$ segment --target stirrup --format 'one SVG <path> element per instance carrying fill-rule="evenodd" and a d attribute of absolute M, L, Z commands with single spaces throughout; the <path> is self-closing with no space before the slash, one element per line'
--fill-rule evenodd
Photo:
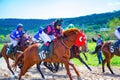
<path fill-rule="evenodd" d="M 44 54 L 48 54 L 50 52 L 46 50 L 45 52 L 44 50 Z"/>
<path fill-rule="evenodd" d="M 10 51 L 9 47 L 8 49 L 7 47 L 6 54 L 8 55 Z"/>

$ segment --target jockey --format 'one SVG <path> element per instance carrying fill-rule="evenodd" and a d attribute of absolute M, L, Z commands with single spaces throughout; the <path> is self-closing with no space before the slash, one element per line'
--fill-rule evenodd
<path fill-rule="evenodd" d="M 11 51 L 13 51 L 17 45 L 19 41 L 23 34 L 23 24 L 19 23 L 17 26 L 17 28 L 10 34 L 10 38 L 12 46 L 11 50 L 12 49 Z"/>
<path fill-rule="evenodd" d="M 119 25 L 117 29 L 116 29 L 114 33 L 118 40 L 116 42 L 114 47 L 117 48 L 119 48 L 120 44 L 119 46 L 120 42 L 120 27 Z"/>
<path fill-rule="evenodd" d="M 41 27 L 38 32 L 35 34 L 34 39 L 35 41 L 35 39 L 38 40 L 40 39 L 45 42 L 43 43 L 46 45 L 46 49 L 43 51 L 46 53 L 48 53 L 48 48 L 50 44 L 50 42 L 54 40 L 56 38 L 57 38 L 61 37 L 62 31 L 61 27 L 62 21 L 63 20 L 59 19 L 57 20 L 54 22 L 53 22 L 44 29 L 42 31 Z"/>
<path fill-rule="evenodd" d="M 39 40 L 41 40 L 40 36 L 42 33 L 42 28 L 39 28 L 39 31 L 36 33 L 35 34 L 33 38 L 33 43 L 39 42 Z"/>

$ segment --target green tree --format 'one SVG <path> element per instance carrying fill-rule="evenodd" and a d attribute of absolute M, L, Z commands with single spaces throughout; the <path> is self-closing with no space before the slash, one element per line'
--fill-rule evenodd
<path fill-rule="evenodd" d="M 116 39 L 115 35 L 114 34 L 114 33 L 118 26 L 120 26 L 120 19 L 116 17 L 114 18 L 108 22 L 108 24 L 110 29 L 108 33 L 109 35 L 109 39 Z"/>
<path fill-rule="evenodd" d="M 114 18 L 108 22 L 108 24 L 111 32 L 112 31 L 113 32 L 114 30 L 115 32 L 115 30 L 119 25 L 120 27 L 120 19 L 116 17 Z"/>
<path fill-rule="evenodd" d="M 3 42 L 4 38 L 5 39 L 4 35 L 0 35 L 0 42 Z"/>

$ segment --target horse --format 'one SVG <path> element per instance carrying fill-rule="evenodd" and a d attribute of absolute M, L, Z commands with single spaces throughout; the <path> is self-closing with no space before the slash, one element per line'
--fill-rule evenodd
<path fill-rule="evenodd" d="M 73 28 L 75 29 L 71 29 L 64 31 L 63 36 L 64 34 L 64 38 L 60 38 L 53 42 L 54 43 L 53 48 L 53 56 L 49 58 L 45 59 L 40 59 L 40 57 L 38 55 L 38 50 L 39 44 L 34 44 L 28 47 L 20 57 L 18 57 L 18 59 L 16 61 L 14 66 L 15 66 L 19 63 L 18 62 L 22 60 L 23 64 L 22 68 L 21 69 L 20 74 L 18 79 L 20 80 L 22 77 L 27 71 L 27 70 L 35 64 L 39 64 L 41 61 L 46 62 L 61 63 L 63 63 L 65 66 L 65 68 L 70 79 L 71 80 L 73 80 L 70 72 L 69 66 L 71 66 L 74 70 L 77 75 L 78 80 L 81 79 L 80 76 L 79 72 L 77 70 L 73 64 L 69 61 L 70 59 L 70 48 L 74 45 L 79 34 L 83 34 L 84 33 L 78 30 L 79 29 Z M 81 38 L 82 42 L 84 38 L 85 40 L 85 37 L 81 37 L 82 39 Z"/>
<path fill-rule="evenodd" d="M 10 71 L 14 77 L 14 78 L 18 78 L 17 77 L 11 68 L 9 61 L 9 58 L 15 61 L 17 58 L 21 53 L 23 51 L 29 46 L 28 41 L 28 39 L 23 35 L 18 44 L 16 47 L 17 47 L 17 51 L 13 54 L 13 53 L 6 54 L 7 49 L 10 44 L 8 43 L 5 44 L 2 49 L 0 53 L 0 58 L 3 57 L 4 57 L 5 60 L 7 64 L 7 66 Z"/>
<path fill-rule="evenodd" d="M 93 70 L 86 63 L 82 58 L 80 54 L 79 55 L 76 55 L 76 52 L 78 52 L 78 53 L 83 53 L 84 56 L 87 61 L 87 57 L 85 54 L 88 51 L 87 45 L 85 45 L 79 48 L 77 48 L 77 46 L 74 45 L 74 46 L 71 47 L 71 49 L 70 49 L 70 59 L 76 58 L 82 63 L 91 71 Z M 59 63 L 47 63 L 47 62 L 45 62 L 43 63 L 45 67 L 47 67 L 49 70 L 53 72 L 57 72 L 59 70 Z M 64 66 L 61 63 L 62 67 Z M 76 47 L 76 50 L 75 50 Z M 77 51 L 76 51 L 77 50 Z M 40 63 L 41 64 L 41 63 Z"/>
<path fill-rule="evenodd" d="M 105 56 L 105 58 L 102 63 L 102 70 L 103 74 L 105 71 L 104 66 L 106 62 L 107 64 L 107 66 L 111 73 L 111 74 L 115 74 L 114 73 L 111 68 L 110 65 L 110 61 L 113 57 L 114 55 L 119 56 L 120 56 L 120 54 L 119 50 L 116 50 L 113 54 L 110 50 L 110 49 L 113 50 L 114 50 L 113 46 L 110 48 L 112 41 L 107 41 L 109 42 L 104 43 L 102 47 L 102 51 L 104 56 Z"/>

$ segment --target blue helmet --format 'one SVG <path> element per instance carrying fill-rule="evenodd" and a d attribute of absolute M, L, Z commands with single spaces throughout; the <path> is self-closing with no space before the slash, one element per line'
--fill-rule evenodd
<path fill-rule="evenodd" d="M 40 35 L 41 34 L 43 29 L 40 27 L 39 30 Z"/>
<path fill-rule="evenodd" d="M 19 23 L 18 25 L 17 23 L 17 29 L 22 28 L 23 28 L 23 24 Z"/>

